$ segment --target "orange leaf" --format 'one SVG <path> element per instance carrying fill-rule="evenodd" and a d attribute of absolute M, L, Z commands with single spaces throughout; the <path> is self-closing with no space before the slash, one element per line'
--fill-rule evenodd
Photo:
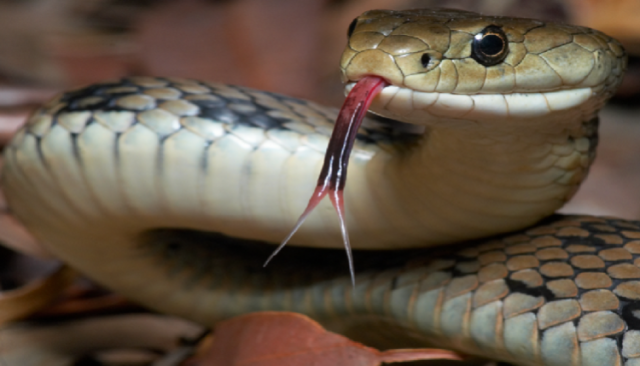
<path fill-rule="evenodd" d="M 262 312 L 241 316 L 221 323 L 217 328 L 212 346 L 198 363 L 203 366 L 296 366 L 303 365 L 326 366 L 376 366 L 384 362 L 402 362 L 420 360 L 438 359 L 461 360 L 462 356 L 450 351 L 428 349 L 379 351 L 348 339 L 340 335 L 327 331 L 314 321 L 301 314 L 285 312 Z"/>
<path fill-rule="evenodd" d="M 76 276 L 76 272 L 68 267 L 64 266 L 59 269 L 45 278 L 36 280 L 20 288 L 3 292 L 0 298 L 0 326 L 5 323 L 22 319 L 52 303 L 62 294 L 63 290 L 69 286 L 74 280 Z"/>

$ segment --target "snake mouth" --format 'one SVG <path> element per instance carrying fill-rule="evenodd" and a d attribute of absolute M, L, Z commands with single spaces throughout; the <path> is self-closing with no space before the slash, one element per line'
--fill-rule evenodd
<path fill-rule="evenodd" d="M 554 112 L 566 110 L 580 106 L 591 99 L 594 93 L 592 87 L 586 87 L 545 92 L 476 94 L 463 94 L 439 92 L 422 92 L 403 86 L 389 84 L 382 89 L 371 105 L 371 111 L 382 116 L 416 124 L 429 124 L 429 121 L 440 119 L 480 120 L 485 119 L 523 119 L 540 117 Z M 345 93 L 349 93 L 357 82 L 349 80 L 345 86 Z"/>

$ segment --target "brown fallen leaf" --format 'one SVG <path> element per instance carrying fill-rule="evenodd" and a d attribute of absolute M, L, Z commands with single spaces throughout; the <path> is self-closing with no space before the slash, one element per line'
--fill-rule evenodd
<path fill-rule="evenodd" d="M 0 188 L 0 245 L 10 248 L 25 255 L 32 256 L 43 259 L 53 259 L 54 257 L 45 247 L 30 234 L 26 228 L 11 212 L 1 187 Z M 8 142 L 13 131 L 7 132 L 13 128 L 18 128 L 18 126 L 8 127 L 3 124 L 3 114 L 0 112 L 0 150 Z M 2 174 L 3 160 L 0 156 L 0 175 Z"/>
<path fill-rule="evenodd" d="M 572 15 L 571 21 L 574 23 L 587 26 L 604 32 L 622 42 L 622 43 L 629 53 L 636 55 L 640 54 L 640 24 L 638 21 L 638 15 L 640 12 L 640 3 L 636 0 L 569 0 L 568 2 Z"/>
<path fill-rule="evenodd" d="M 53 259 L 54 257 L 48 250 L 41 245 L 13 215 L 2 210 L 2 193 L 0 190 L 0 245 L 10 248 L 25 255 L 31 256 L 42 259 Z"/>
<path fill-rule="evenodd" d="M 216 2 L 200 0 L 162 2 L 148 11 L 139 19 L 133 39 L 139 52 L 140 63 L 143 73 L 153 75 L 172 75 L 235 84 L 309 98 L 313 96 L 317 87 L 318 55 L 323 55 L 321 32 L 326 0 L 285 0 L 273 1 L 251 0 L 238 0 L 226 2 Z M 351 19 L 339 27 L 341 31 L 340 44 L 344 46 L 344 33 Z M 332 66 L 339 60 L 342 49 L 332 59 Z"/>
<path fill-rule="evenodd" d="M 303 365 L 326 366 L 377 366 L 384 362 L 388 363 L 443 359 L 452 360 L 462 360 L 463 356 L 451 351 L 435 349 L 404 349 L 380 351 L 350 340 L 343 336 L 327 331 L 314 321 L 301 314 L 286 312 L 262 312 L 241 316 L 221 323 L 216 329 L 213 343 L 208 352 L 199 360 L 195 360 L 189 363 L 204 366 L 295 366 Z"/>
<path fill-rule="evenodd" d="M 28 116 L 31 111 L 30 109 L 23 108 L 17 111 L 4 111 L 0 109 L 0 146 L 3 147 L 7 145 L 15 133 L 26 121 Z M 0 99 L 2 96 L 2 90 L 0 90 Z"/>
<path fill-rule="evenodd" d="M 57 94 L 59 90 L 53 88 L 41 87 L 34 87 L 22 86 L 19 84 L 8 84 L 5 82 L 0 83 L 0 108 L 21 109 L 26 109 L 28 113 L 35 109 L 34 107 L 45 102 Z"/>
<path fill-rule="evenodd" d="M 140 365 L 139 363 L 123 362 L 102 362 L 90 361 L 94 358 L 100 361 L 111 352 L 126 351 L 135 351 L 152 356 L 154 361 L 183 348 L 180 344 L 180 338 L 197 338 L 203 331 L 202 326 L 178 318 L 153 314 L 128 314 L 124 315 L 91 317 L 69 321 L 13 323 L 0 328 L 0 366 L 36 366 L 87 365 Z M 84 357 L 90 357 L 86 363 L 77 362 Z"/>
<path fill-rule="evenodd" d="M 68 286 L 72 283 L 76 276 L 76 272 L 65 265 L 52 274 L 45 278 L 37 280 L 17 289 L 0 293 L 0 325 L 10 322 L 22 319 L 42 309 L 56 300 Z"/>
<path fill-rule="evenodd" d="M 66 291 L 61 299 L 50 306 L 32 315 L 29 319 L 58 321 L 70 319 L 118 314 L 123 314 L 135 312 L 139 313 L 146 311 L 142 307 L 128 300 L 119 294 L 111 293 L 107 293 L 83 296 L 85 294 L 80 294 L 80 296 L 74 296 L 78 289 L 73 286 Z"/>

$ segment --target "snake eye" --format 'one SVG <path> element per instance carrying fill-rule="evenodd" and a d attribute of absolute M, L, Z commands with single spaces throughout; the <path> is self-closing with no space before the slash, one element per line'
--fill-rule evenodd
<path fill-rule="evenodd" d="M 495 65 L 504 60 L 508 53 L 508 42 L 505 32 L 499 27 L 494 25 L 490 25 L 477 34 L 475 35 L 472 46 L 472 52 L 471 57 L 479 63 L 485 66 L 490 66 Z"/>
<path fill-rule="evenodd" d="M 352 35 L 354 31 L 357 24 L 357 18 L 355 18 L 350 24 L 348 28 L 348 30 L 347 35 L 349 39 Z"/>

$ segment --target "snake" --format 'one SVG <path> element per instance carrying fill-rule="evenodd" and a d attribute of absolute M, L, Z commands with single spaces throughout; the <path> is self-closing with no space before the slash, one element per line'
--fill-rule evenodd
<path fill-rule="evenodd" d="M 387 82 L 369 108 L 376 116 L 366 118 L 357 134 L 350 160 L 349 181 L 344 190 L 345 219 L 354 253 L 355 285 L 346 273 L 340 226 L 327 200 L 322 201 L 271 265 L 263 269 L 264 259 L 290 231 L 315 185 L 338 110 L 284 95 L 237 86 L 171 77 L 129 77 L 64 92 L 34 112 L 4 151 L 3 187 L 12 211 L 56 256 L 96 281 L 148 307 L 208 325 L 244 313 L 268 310 L 301 312 L 344 334 L 390 341 L 406 347 L 432 345 L 520 365 L 640 365 L 640 222 L 606 217 L 554 214 L 577 190 L 595 157 L 599 110 L 614 93 L 626 68 L 626 53 L 618 41 L 596 30 L 566 24 L 443 9 L 371 10 L 351 22 L 340 66 L 347 92 L 360 80 L 373 75 Z"/>

